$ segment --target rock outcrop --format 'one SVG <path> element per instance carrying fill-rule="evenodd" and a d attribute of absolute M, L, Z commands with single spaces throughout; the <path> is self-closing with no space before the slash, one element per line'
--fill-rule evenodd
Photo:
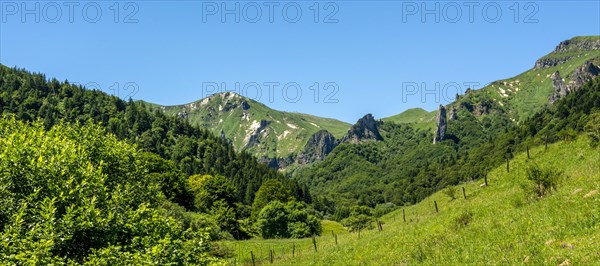
<path fill-rule="evenodd" d="M 332 134 L 325 130 L 320 130 L 312 135 L 304 147 L 304 150 L 296 158 L 296 162 L 301 165 L 302 165 L 322 160 L 340 143 Z"/>
<path fill-rule="evenodd" d="M 383 138 L 380 134 L 378 128 L 381 123 L 380 121 L 376 121 L 372 115 L 373 114 L 367 114 L 362 118 L 358 120 L 356 124 L 351 127 L 346 135 L 342 138 L 341 142 L 351 142 L 355 143 L 360 142 L 366 140 L 383 140 Z"/>
<path fill-rule="evenodd" d="M 294 163 L 294 159 L 292 157 L 280 158 L 272 158 L 263 156 L 257 159 L 260 163 L 266 164 L 269 168 L 277 170 L 281 170 L 286 168 Z"/>
<path fill-rule="evenodd" d="M 554 90 L 553 94 L 550 96 L 549 103 L 551 104 L 555 102 L 557 100 L 567 95 L 568 92 L 566 84 L 565 84 L 563 79 L 560 75 L 559 71 L 556 71 L 551 77 Z"/>
<path fill-rule="evenodd" d="M 566 57 L 554 58 L 542 58 L 536 61 L 534 68 L 535 69 L 540 69 L 553 67 L 564 63 L 568 61 L 574 57 L 571 56 L 564 56 Z"/>
<path fill-rule="evenodd" d="M 600 68 L 589 61 L 587 61 L 579 67 L 572 73 L 570 77 L 570 81 L 567 87 L 569 93 L 575 91 L 588 82 L 600 74 Z"/>
<path fill-rule="evenodd" d="M 456 107 L 455 106 L 451 106 L 448 111 L 448 118 L 450 121 L 454 121 L 458 119 L 458 111 Z"/>
<path fill-rule="evenodd" d="M 436 117 L 436 129 L 433 141 L 433 145 L 440 141 L 444 140 L 445 138 L 447 127 L 447 118 L 446 109 L 442 104 L 441 106 L 440 104 L 438 113 Z"/>
<path fill-rule="evenodd" d="M 261 135 L 261 133 L 265 133 L 267 132 L 263 130 L 269 125 L 270 121 L 266 120 L 261 120 L 259 125 L 250 136 L 249 135 L 248 141 L 245 146 L 245 148 L 248 148 L 256 145 L 260 143 Z"/>
<path fill-rule="evenodd" d="M 558 71 L 554 73 L 551 77 L 553 82 L 554 91 L 552 95 L 550 96 L 549 101 L 550 105 L 556 101 L 577 90 L 582 86 L 600 74 L 600 68 L 589 61 L 588 61 L 579 67 L 570 75 L 570 79 L 569 83 L 565 85 L 564 80 L 560 77 L 560 73 Z"/>
<path fill-rule="evenodd" d="M 183 112 L 178 112 L 176 116 L 181 119 L 187 119 L 189 115 L 188 115 L 187 111 L 181 111 Z"/>
<path fill-rule="evenodd" d="M 534 69 L 540 69 L 553 67 L 562 64 L 575 57 L 567 54 L 560 56 L 561 53 L 567 53 L 571 51 L 584 50 L 592 51 L 595 50 L 600 50 L 600 38 L 596 39 L 593 39 L 585 39 L 581 40 L 575 39 L 567 40 L 562 42 L 555 48 L 553 56 L 546 56 L 536 61 Z"/>

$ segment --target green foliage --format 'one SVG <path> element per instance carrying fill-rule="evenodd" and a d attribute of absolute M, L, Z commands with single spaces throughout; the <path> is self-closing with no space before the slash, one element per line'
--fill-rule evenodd
<path fill-rule="evenodd" d="M 454 219 L 454 223 L 456 227 L 465 227 L 471 223 L 473 219 L 473 213 L 467 210 L 464 211 Z"/>
<path fill-rule="evenodd" d="M 542 197 L 546 195 L 553 190 L 556 190 L 562 176 L 561 172 L 555 169 L 551 168 L 543 168 L 536 164 L 533 164 L 527 168 L 527 179 L 533 183 L 530 189 L 538 197 Z"/>
<path fill-rule="evenodd" d="M 289 201 L 293 200 L 291 193 L 279 180 L 272 179 L 264 182 L 257 192 L 255 199 L 252 205 L 252 211 L 254 215 L 258 214 L 268 204 L 273 201 L 277 201 L 285 203 Z"/>
<path fill-rule="evenodd" d="M 589 137 L 590 141 L 590 145 L 593 147 L 598 147 L 600 144 L 600 112 L 595 112 L 589 116 L 588 121 L 585 127 L 585 130 Z"/>
<path fill-rule="evenodd" d="M 450 186 L 452 187 L 449 187 L 444 190 L 444 194 L 446 194 L 451 200 L 455 200 L 456 198 L 457 188 L 454 186 Z"/>
<path fill-rule="evenodd" d="M 158 110 L 151 111 L 143 102 L 125 101 L 97 90 L 89 90 L 66 82 L 60 82 L 55 79 L 49 80 L 42 74 L 30 73 L 23 70 L 0 65 L 0 114 L 13 114 L 18 119 L 24 121 L 42 120 L 46 130 L 61 121 L 72 123 L 94 123 L 100 125 L 119 139 L 126 139 L 131 143 L 137 144 L 142 150 L 153 153 L 170 162 L 163 162 L 151 157 L 149 178 L 163 180 L 161 187 L 168 198 L 187 208 L 194 208 L 190 193 L 184 188 L 186 176 L 197 174 L 221 175 L 227 177 L 237 189 L 235 201 L 249 205 L 252 203 L 256 192 L 264 180 L 283 177 L 278 172 L 259 162 L 247 152 L 237 152 L 227 140 L 217 137 L 210 132 L 174 115 L 168 115 Z M 290 190 L 296 191 L 297 184 L 286 182 Z"/>
<path fill-rule="evenodd" d="M 240 232 L 240 227 L 236 218 L 238 216 L 236 212 L 235 196 L 236 190 L 227 178 L 219 175 L 215 176 L 207 175 L 193 175 L 188 178 L 188 185 L 194 196 L 194 202 L 196 209 L 204 213 L 208 213 L 214 218 L 221 230 L 230 233 L 238 238 L 245 238 L 247 234 Z"/>
<path fill-rule="evenodd" d="M 196 208 L 201 211 L 206 212 L 214 208 L 218 204 L 222 205 L 224 204 L 230 207 L 234 207 L 236 190 L 229 180 L 222 176 L 218 175 L 214 176 L 208 175 L 193 175 L 188 178 L 188 185 L 194 194 L 194 203 Z"/>
<path fill-rule="evenodd" d="M 58 124 L 46 131 L 41 121 L 31 124 L 18 121 L 14 118 L 0 118 L 0 195 L 2 195 L 0 225 L 1 230 L 0 260 L 7 264 L 125 264 L 129 262 L 136 264 L 205 264 L 214 260 L 205 252 L 210 248 L 208 235 L 201 229 L 194 232 L 183 228 L 181 221 L 166 215 L 160 209 L 160 202 L 165 200 L 160 180 L 147 179 L 146 167 L 150 164 L 134 146 L 118 140 L 114 135 L 108 134 L 99 126 L 89 123 L 85 126 Z"/>
<path fill-rule="evenodd" d="M 376 217 L 380 217 L 390 212 L 394 211 L 398 207 L 394 204 L 389 202 L 388 203 L 378 204 L 373 210 L 373 215 Z"/>
<path fill-rule="evenodd" d="M 373 214 L 373 210 L 366 206 L 354 206 L 350 208 L 350 213 L 349 217 L 341 220 L 341 222 L 350 232 L 355 231 L 361 229 L 368 229 L 373 228 L 372 223 L 374 220 Z"/>
<path fill-rule="evenodd" d="M 320 235 L 322 231 L 321 223 L 315 216 L 308 213 L 305 207 L 302 203 L 291 201 L 286 204 L 276 200 L 267 204 L 259 213 L 256 224 L 263 238 L 301 238 L 310 236 L 314 234 Z"/>

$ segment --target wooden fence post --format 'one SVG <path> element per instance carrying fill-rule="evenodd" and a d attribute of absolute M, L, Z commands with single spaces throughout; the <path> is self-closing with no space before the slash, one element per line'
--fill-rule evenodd
<path fill-rule="evenodd" d="M 511 172 L 510 171 L 510 165 L 509 160 L 510 159 L 506 158 L 506 165 L 507 173 Z"/>
<path fill-rule="evenodd" d="M 527 144 L 526 148 L 527 154 L 527 158 L 530 159 L 530 156 L 529 147 Z"/>
<path fill-rule="evenodd" d="M 405 210 L 403 207 L 402 211 L 403 217 L 403 221 L 406 222 L 405 214 Z"/>
<path fill-rule="evenodd" d="M 438 206 L 436 201 L 434 201 L 435 209 L 436 209 L 436 213 L 438 213 Z"/>
<path fill-rule="evenodd" d="M 295 255 L 295 242 L 292 247 L 292 257 L 296 256 Z"/>
<path fill-rule="evenodd" d="M 465 189 L 465 187 L 462 187 L 463 196 L 465 200 L 467 199 Z"/>
<path fill-rule="evenodd" d="M 338 241 L 337 234 L 334 235 L 336 246 L 338 243 Z"/>
<path fill-rule="evenodd" d="M 487 172 L 484 177 L 485 186 L 487 187 L 488 185 L 487 176 Z"/>
<path fill-rule="evenodd" d="M 254 255 L 252 251 L 250 251 L 251 255 L 252 263 L 253 266 L 255 266 L 255 259 Z"/>
<path fill-rule="evenodd" d="M 316 253 L 317 251 L 317 245 L 315 236 L 313 233 L 312 240 L 315 251 Z"/>

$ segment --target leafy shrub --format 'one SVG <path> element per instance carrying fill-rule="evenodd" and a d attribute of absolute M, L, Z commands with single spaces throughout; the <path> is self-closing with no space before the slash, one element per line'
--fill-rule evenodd
<path fill-rule="evenodd" d="M 467 210 L 465 210 L 458 216 L 454 219 L 454 224 L 458 227 L 465 227 L 472 222 L 473 218 L 473 213 Z"/>
<path fill-rule="evenodd" d="M 260 233 L 263 238 L 301 238 L 310 236 L 314 234 L 320 235 L 322 231 L 322 228 L 319 220 L 313 215 L 308 213 L 308 212 L 303 204 L 298 202 L 292 201 L 285 204 L 279 201 L 272 201 L 263 208 L 259 213 L 256 225 Z"/>
<path fill-rule="evenodd" d="M 456 196 L 457 190 L 455 186 L 449 186 L 444 190 L 444 194 L 445 194 L 452 199 L 450 200 L 455 200 L 456 198 Z"/>
<path fill-rule="evenodd" d="M 550 168 L 543 168 L 536 164 L 535 164 L 527 168 L 526 176 L 528 180 L 532 182 L 531 186 L 529 186 L 529 190 L 533 192 L 537 197 L 542 197 L 546 195 L 551 191 L 556 189 L 557 186 L 561 179 L 562 173 L 556 169 Z"/>
<path fill-rule="evenodd" d="M 350 209 L 350 213 L 349 217 L 342 220 L 341 223 L 351 232 L 360 229 L 358 228 L 365 229 L 369 229 L 373 228 L 372 222 L 374 221 L 373 212 L 371 208 L 364 206 L 355 206 Z"/>
<path fill-rule="evenodd" d="M 386 214 L 391 212 L 397 208 L 397 206 L 393 203 L 382 203 L 384 204 L 380 204 L 376 205 L 373 211 L 373 215 L 376 217 L 380 217 Z"/>
<path fill-rule="evenodd" d="M 0 194 L 2 198 L 0 202 L 0 230 L 0 261 L 9 265 L 32 264 L 96 264 L 107 265 L 138 264 L 205 264 L 215 259 L 205 252 L 210 249 L 208 233 L 203 230 L 185 230 L 182 222 L 160 210 L 165 197 L 157 180 L 149 179 L 145 176 L 147 163 L 135 147 L 107 133 L 99 126 L 90 123 L 86 126 L 59 124 L 46 131 L 40 122 L 30 124 L 17 121 L 13 118 L 0 118 Z"/>

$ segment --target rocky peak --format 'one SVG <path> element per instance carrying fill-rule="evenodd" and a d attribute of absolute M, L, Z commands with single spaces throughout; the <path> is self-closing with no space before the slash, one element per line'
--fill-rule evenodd
<path fill-rule="evenodd" d="M 567 40 L 560 43 L 555 49 L 551 55 L 553 56 L 548 55 L 536 61 L 534 69 L 540 69 L 553 67 L 564 63 L 573 58 L 577 57 L 579 56 L 568 52 L 579 51 L 589 51 L 600 50 L 600 38 L 575 38 L 573 39 Z"/>
<path fill-rule="evenodd" d="M 358 120 L 356 124 L 351 127 L 348 132 L 343 138 L 340 142 L 359 142 L 365 140 L 383 140 L 383 139 L 379 132 L 378 128 L 381 123 L 380 121 L 376 121 L 372 115 L 373 114 L 367 114 L 362 118 Z"/>
<path fill-rule="evenodd" d="M 567 95 L 568 91 L 567 92 L 567 87 L 564 82 L 564 81 L 560 75 L 559 71 L 556 71 L 551 77 L 553 85 L 554 91 L 552 95 L 550 96 L 549 103 L 551 104 L 555 102 L 557 100 Z"/>
<path fill-rule="evenodd" d="M 585 39 L 581 40 L 573 39 L 564 41 L 558 44 L 555 49 L 554 52 L 566 52 L 576 50 L 600 50 L 600 38 L 595 38 L 591 39 Z"/>
<path fill-rule="evenodd" d="M 306 164 L 325 159 L 326 156 L 333 151 L 333 149 L 340 143 L 333 135 L 326 130 L 320 130 L 312 135 L 304 147 L 304 150 L 296 157 L 296 162 L 301 165 Z"/>
<path fill-rule="evenodd" d="M 436 128 L 435 135 L 433 140 L 433 144 L 435 144 L 440 141 L 444 140 L 445 138 L 447 127 L 447 118 L 446 109 L 442 104 L 441 106 L 440 104 L 438 113 L 436 117 Z"/>

